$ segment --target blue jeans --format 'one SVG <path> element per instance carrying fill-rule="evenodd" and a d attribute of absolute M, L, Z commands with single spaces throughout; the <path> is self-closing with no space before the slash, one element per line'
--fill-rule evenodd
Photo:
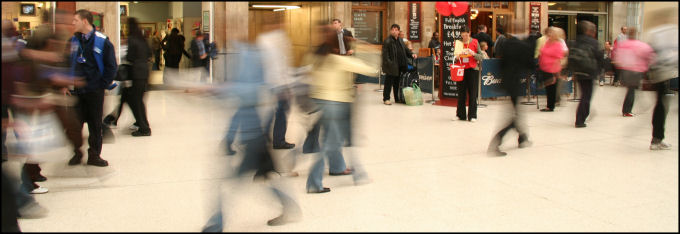
<path fill-rule="evenodd" d="M 322 181 L 325 162 L 325 158 L 329 159 L 330 173 L 341 173 L 347 168 L 342 154 L 342 147 L 344 142 L 348 137 L 349 131 L 345 131 L 349 127 L 349 112 L 351 107 L 351 103 L 338 102 L 314 99 L 323 111 L 320 121 L 320 126 L 324 129 L 322 151 L 317 157 L 316 161 L 313 165 L 307 181 L 307 190 L 319 191 L 323 189 Z M 356 170 L 360 165 L 356 159 L 350 153 L 355 171 L 353 174 L 355 181 L 361 179 L 365 176 L 363 170 Z"/>
<path fill-rule="evenodd" d="M 232 121 L 237 121 L 242 130 L 242 141 L 245 146 L 244 157 L 240 164 L 235 177 L 243 179 L 250 172 L 256 171 L 255 177 L 261 176 L 265 177 L 266 173 L 274 171 L 272 158 L 267 145 L 267 140 L 265 136 L 257 110 L 254 106 L 243 106 L 239 108 Z M 223 232 L 223 221 L 222 200 L 220 195 L 213 213 L 206 224 L 203 228 L 203 232 Z M 272 186 L 270 189 L 279 200 L 283 206 L 284 212 L 299 208 L 293 198 L 287 194 L 283 192 L 284 189 Z M 221 189 L 219 189 L 217 194 L 221 194 Z"/>

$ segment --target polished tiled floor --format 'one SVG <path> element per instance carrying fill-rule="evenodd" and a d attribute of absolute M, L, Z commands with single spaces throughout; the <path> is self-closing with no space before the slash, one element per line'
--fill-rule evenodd
<path fill-rule="evenodd" d="M 324 184 L 333 190 L 325 194 L 305 194 L 305 183 L 313 155 L 298 155 L 295 170 L 302 175 L 290 179 L 290 186 L 303 211 L 302 221 L 282 226 L 268 227 L 265 221 L 277 215 L 280 207 L 262 186 L 249 186 L 234 190 L 225 185 L 224 192 L 238 191 L 237 199 L 225 206 L 230 213 L 225 231 L 661 231 L 678 232 L 678 97 L 673 96 L 666 126 L 666 141 L 673 145 L 669 151 L 650 151 L 653 92 L 638 92 L 633 118 L 622 118 L 620 111 L 625 89 L 611 86 L 597 87 L 587 128 L 576 130 L 573 126 L 577 103 L 564 100 L 554 113 L 539 112 L 535 106 L 522 106 L 534 146 L 517 150 L 515 132 L 511 132 L 502 147 L 510 155 L 500 158 L 486 156 L 485 151 L 489 141 L 499 126 L 509 105 L 508 100 L 482 101 L 489 107 L 479 109 L 477 123 L 452 121 L 456 108 L 427 104 L 423 106 L 383 105 L 375 84 L 362 84 L 358 101 L 354 152 L 359 155 L 373 183 L 353 187 L 351 177 L 325 177 Z M 225 173 L 220 165 L 233 164 L 239 159 L 222 156 L 219 146 L 234 105 L 180 91 L 152 91 L 147 94 L 148 113 L 153 133 L 152 137 L 132 138 L 127 128 L 134 120 L 126 108 L 115 131 L 116 143 L 103 145 L 103 156 L 112 165 L 106 169 L 81 166 L 67 167 L 68 152 L 43 165 L 44 173 L 49 179 L 41 184 L 51 191 L 34 197 L 51 211 L 46 218 L 19 220 L 23 231 L 200 231 L 208 216 L 217 185 Z M 300 146 L 310 119 L 293 108 L 287 138 Z M 295 155 L 296 151 L 276 150 L 276 157 Z M 112 109 L 117 100 L 107 97 L 107 110 Z M 545 97 L 541 97 L 540 104 L 545 106 Z"/>

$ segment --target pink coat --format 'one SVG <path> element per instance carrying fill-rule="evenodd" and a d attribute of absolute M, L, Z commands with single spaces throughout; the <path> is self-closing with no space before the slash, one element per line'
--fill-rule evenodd
<path fill-rule="evenodd" d="M 550 73 L 557 73 L 561 71 L 561 66 L 560 61 L 564 56 L 564 47 L 561 42 L 557 41 L 555 42 L 547 41 L 545 45 L 540 49 L 539 64 L 540 69 L 545 72 Z"/>
<path fill-rule="evenodd" d="M 646 72 L 654 57 L 654 52 L 652 48 L 647 44 L 641 41 L 637 40 L 633 40 L 629 39 L 618 43 L 616 50 L 616 53 L 613 53 L 613 60 L 616 64 L 617 68 L 630 71 L 639 72 Z"/>

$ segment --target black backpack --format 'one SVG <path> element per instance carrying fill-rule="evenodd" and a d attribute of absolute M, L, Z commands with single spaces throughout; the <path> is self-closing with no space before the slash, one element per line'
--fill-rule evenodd
<path fill-rule="evenodd" d="M 596 73 L 598 64 L 594 54 L 592 50 L 591 46 L 586 43 L 579 43 L 576 41 L 571 41 L 569 47 L 568 64 L 568 68 L 573 72 L 587 74 L 585 75 Z"/>

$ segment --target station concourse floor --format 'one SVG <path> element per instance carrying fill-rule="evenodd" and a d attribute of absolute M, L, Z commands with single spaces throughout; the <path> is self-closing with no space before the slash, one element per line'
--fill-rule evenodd
<path fill-rule="evenodd" d="M 507 99 L 481 101 L 487 108 L 478 108 L 478 122 L 452 121 L 457 108 L 427 104 L 422 106 L 384 105 L 377 84 L 359 84 L 353 151 L 360 159 L 373 182 L 355 187 L 350 176 L 324 176 L 324 186 L 332 188 L 330 193 L 306 194 L 305 185 L 314 154 L 298 155 L 295 169 L 301 176 L 289 178 L 289 187 L 304 213 L 300 222 L 272 227 L 266 225 L 267 220 L 279 215 L 280 206 L 260 182 L 231 191 L 230 182 L 224 182 L 223 193 L 238 191 L 231 203 L 224 205 L 228 219 L 224 231 L 269 231 L 280 232 L 325 231 L 556 231 L 678 232 L 678 95 L 670 97 L 670 109 L 666 123 L 666 142 L 672 144 L 672 150 L 650 151 L 652 109 L 655 101 L 654 92 L 638 91 L 632 118 L 621 117 L 625 87 L 596 86 L 587 128 L 574 129 L 575 112 L 578 104 L 563 95 L 561 105 L 552 113 L 539 112 L 535 105 L 521 105 L 533 147 L 517 149 L 517 132 L 511 131 L 500 148 L 509 154 L 505 157 L 486 156 L 488 143 L 497 131 L 510 105 Z M 225 173 L 223 165 L 235 165 L 239 157 L 226 157 L 219 147 L 234 109 L 218 100 L 185 93 L 180 90 L 148 91 L 146 99 L 148 115 L 152 130 L 152 137 L 132 137 L 128 128 L 135 120 L 126 105 L 115 132 L 115 143 L 103 145 L 102 157 L 109 161 L 110 167 L 65 166 L 70 156 L 67 148 L 62 158 L 42 164 L 43 173 L 49 180 L 38 183 L 50 189 L 48 193 L 35 195 L 40 204 L 49 209 L 48 216 L 40 219 L 19 219 L 20 228 L 26 232 L 199 232 L 207 220 L 215 192 Z M 293 107 L 289 116 L 287 140 L 296 144 L 295 150 L 274 150 L 274 158 L 295 155 L 301 148 L 308 124 L 313 120 Z M 106 96 L 105 114 L 119 102 L 115 96 Z M 545 106 L 545 96 L 540 96 L 541 109 Z M 425 100 L 430 100 L 430 94 L 424 94 Z"/>

